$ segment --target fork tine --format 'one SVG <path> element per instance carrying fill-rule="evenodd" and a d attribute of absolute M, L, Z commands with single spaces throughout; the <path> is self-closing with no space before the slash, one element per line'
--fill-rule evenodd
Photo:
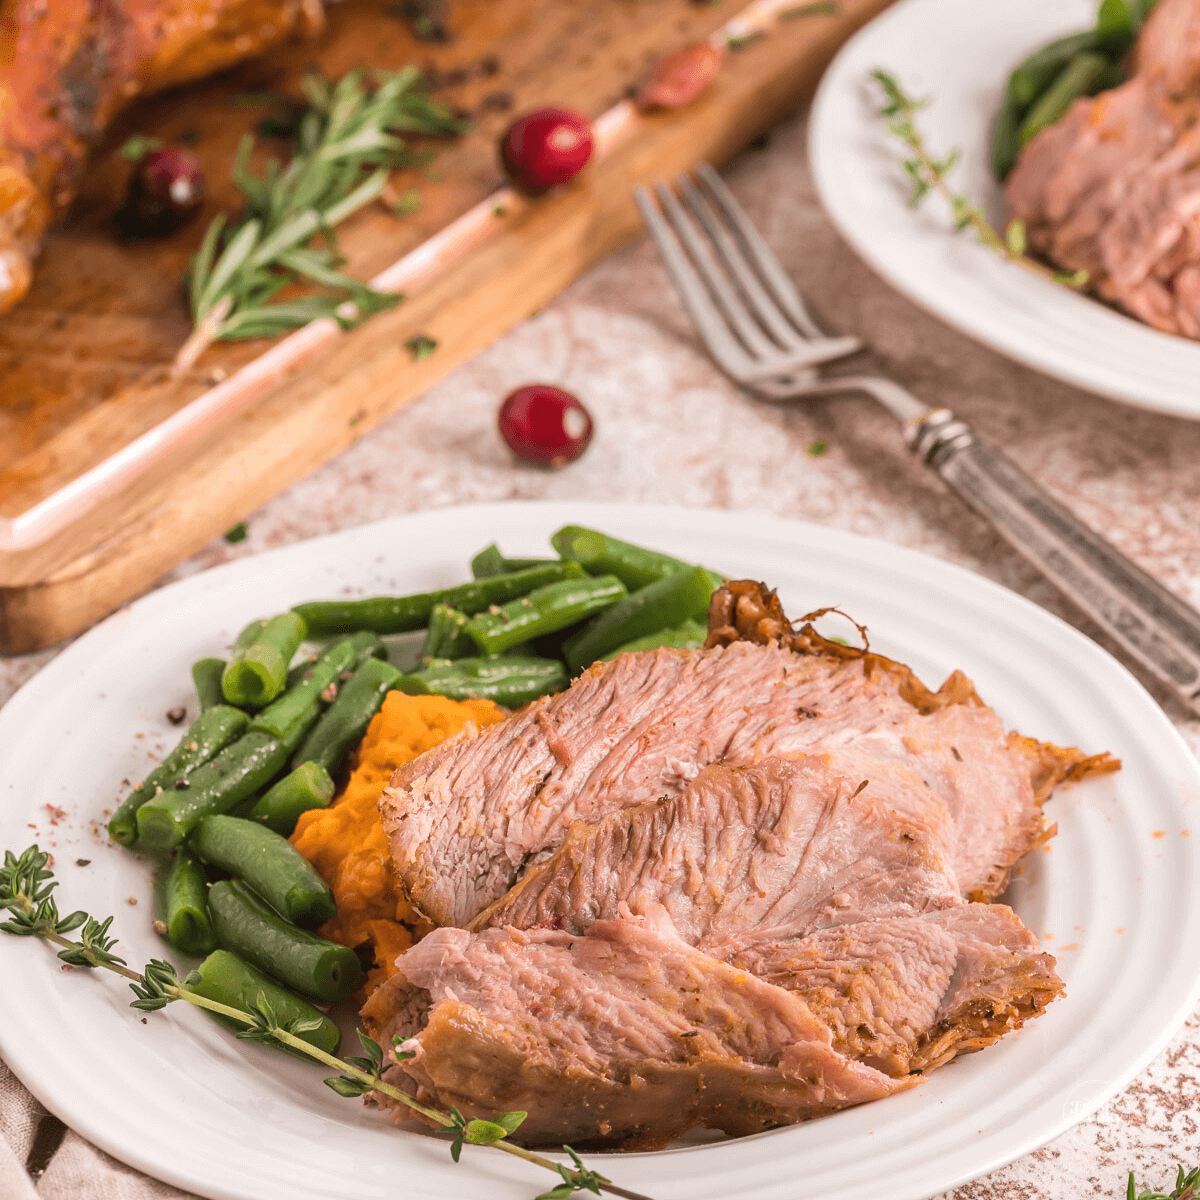
<path fill-rule="evenodd" d="M 656 244 L 683 303 L 709 351 L 721 366 L 733 377 L 742 377 L 751 367 L 751 361 L 734 337 L 703 284 L 677 242 L 666 221 L 644 187 L 638 187 L 634 193 L 635 201 Z"/>
<path fill-rule="evenodd" d="M 739 297 L 736 289 L 721 269 L 709 244 L 699 232 L 672 191 L 662 183 L 655 188 L 663 212 L 674 233 L 690 256 L 692 266 L 741 342 L 747 354 L 746 365 L 738 372 L 732 372 L 742 383 L 755 383 L 759 380 L 784 376 L 803 371 L 813 365 L 841 357 L 857 349 L 859 344 L 855 340 L 820 337 L 811 341 L 793 337 L 793 345 L 786 349 L 780 348 L 767 338 Z"/>
<path fill-rule="evenodd" d="M 684 246 L 699 276 L 752 359 L 764 359 L 777 355 L 781 350 L 767 338 L 722 272 L 710 245 L 699 232 L 672 190 L 660 182 L 655 189 L 659 203 L 674 232 Z"/>
<path fill-rule="evenodd" d="M 803 339 L 783 313 L 776 302 L 767 295 L 752 266 L 748 263 L 729 232 L 716 216 L 710 203 L 686 174 L 676 178 L 676 185 L 684 201 L 703 227 L 727 271 L 737 284 L 755 315 L 775 341 L 785 349 L 795 349 Z"/>
<path fill-rule="evenodd" d="M 708 163 L 702 162 L 696 166 L 696 173 L 730 225 L 736 232 L 766 285 L 799 330 L 808 337 L 817 338 L 825 336 L 809 313 L 802 298 L 780 263 L 751 222 L 717 172 Z"/>

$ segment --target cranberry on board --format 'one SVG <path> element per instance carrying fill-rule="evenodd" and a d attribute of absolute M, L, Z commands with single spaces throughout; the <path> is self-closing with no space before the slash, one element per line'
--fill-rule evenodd
<path fill-rule="evenodd" d="M 501 143 L 501 156 L 506 170 L 517 185 L 530 192 L 542 192 L 568 181 L 581 171 L 591 157 L 593 142 L 590 124 L 584 116 L 570 110 L 548 107 L 525 114 L 511 124 Z"/>
<path fill-rule="evenodd" d="M 577 459 L 586 448 L 592 436 L 593 424 L 589 413 L 575 397 L 559 388 L 548 385 L 535 384 L 521 387 L 509 395 L 502 404 L 498 416 L 499 429 L 503 438 L 516 455 L 524 461 L 540 465 L 559 466 Z"/>
<path fill-rule="evenodd" d="M 200 211 L 204 200 L 205 182 L 202 169 L 195 155 L 180 147 L 167 147 L 146 153 L 138 162 L 131 180 L 124 205 L 118 215 L 123 232 L 132 237 L 152 237 L 171 232 L 185 224 Z"/>

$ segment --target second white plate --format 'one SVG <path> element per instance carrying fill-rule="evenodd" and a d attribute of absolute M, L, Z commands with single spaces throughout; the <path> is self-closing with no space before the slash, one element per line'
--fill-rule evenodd
<path fill-rule="evenodd" d="M 123 610 L 64 651 L 0 712 L 0 847 L 18 851 L 34 839 L 55 853 L 62 908 L 115 916 L 121 951 L 133 965 L 165 953 L 151 926 L 149 866 L 107 842 L 101 811 L 178 736 L 162 714 L 191 698 L 187 668 L 198 657 L 221 652 L 246 621 L 306 599 L 441 586 L 465 579 L 469 557 L 492 539 L 513 555 L 546 553 L 548 533 L 569 521 L 587 524 L 738 575 L 770 581 L 792 614 L 835 603 L 869 626 L 873 648 L 907 663 L 933 685 L 961 666 L 1009 726 L 1040 738 L 1121 756 L 1122 773 L 1061 791 L 1050 804 L 1060 834 L 1026 863 L 1009 899 L 1058 957 L 1068 995 L 1020 1033 L 935 1073 L 926 1083 L 900 1096 L 757 1137 L 640 1155 L 594 1157 L 615 1181 L 659 1200 L 877 1200 L 882 1179 L 890 1200 L 920 1200 L 998 1167 L 1054 1137 L 1114 1094 L 1160 1050 L 1197 1002 L 1200 957 L 1200 770 L 1164 714 L 1121 666 L 1071 627 L 1016 595 L 959 568 L 882 542 L 768 517 L 663 508 L 553 503 L 464 507 L 383 522 L 244 560 L 186 579 Z M 0 934 L 0 1054 L 47 1107 L 102 1149 L 160 1179 L 220 1200 L 527 1200 L 554 1182 L 526 1164 L 471 1146 L 455 1167 L 443 1141 L 391 1129 L 377 1114 L 322 1087 L 324 1070 L 239 1041 L 180 1003 L 140 1021 L 122 981 L 102 973 L 62 972 L 48 946 Z"/>
<path fill-rule="evenodd" d="M 824 206 L 847 241 L 891 284 L 943 320 L 1011 357 L 1064 380 L 1118 400 L 1183 417 L 1200 418 L 1200 342 L 1164 334 L 1003 259 L 979 244 L 971 233 L 956 233 L 946 204 L 937 196 L 928 196 L 916 210 L 908 206 L 909 182 L 900 164 L 906 152 L 878 114 L 882 94 L 869 74 L 879 67 L 892 73 L 909 94 L 929 101 L 916 118 L 934 154 L 960 149 L 962 158 L 949 177 L 952 186 L 983 206 L 997 228 L 1007 223 L 1003 196 L 989 166 L 991 125 L 1011 69 L 1031 51 L 1062 34 L 1090 27 L 1094 20 L 1095 0 L 901 0 L 847 42 L 824 76 L 813 105 L 808 139 L 814 176 Z"/>

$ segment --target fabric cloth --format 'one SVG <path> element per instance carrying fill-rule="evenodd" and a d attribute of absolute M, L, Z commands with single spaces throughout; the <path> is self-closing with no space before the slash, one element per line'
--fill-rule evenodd
<path fill-rule="evenodd" d="M 68 1129 L 55 1150 L 52 1143 L 61 1131 L 61 1125 L 27 1090 L 0 1059 L 0 1200 L 188 1200 L 189 1194 L 144 1175 L 97 1149 L 77 1134 Z M 39 1130 L 49 1132 L 51 1156 L 35 1180 L 26 1168 L 32 1155 L 38 1159 Z"/>

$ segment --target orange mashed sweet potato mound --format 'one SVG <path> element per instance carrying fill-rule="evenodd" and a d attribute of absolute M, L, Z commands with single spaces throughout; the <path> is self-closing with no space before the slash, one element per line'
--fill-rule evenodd
<path fill-rule="evenodd" d="M 381 710 L 373 719 L 357 752 L 357 763 L 345 788 L 329 807 L 303 813 L 290 840 L 333 889 L 338 915 L 319 929 L 319 935 L 355 949 L 369 942 L 377 965 L 368 972 L 365 989 L 368 994 L 394 972 L 394 959 L 433 927 L 410 904 L 395 876 L 377 802 L 395 770 L 463 729 L 470 721 L 481 728 L 504 718 L 506 711 L 487 700 L 454 701 L 440 696 L 411 696 L 395 691 L 388 694 Z"/>

